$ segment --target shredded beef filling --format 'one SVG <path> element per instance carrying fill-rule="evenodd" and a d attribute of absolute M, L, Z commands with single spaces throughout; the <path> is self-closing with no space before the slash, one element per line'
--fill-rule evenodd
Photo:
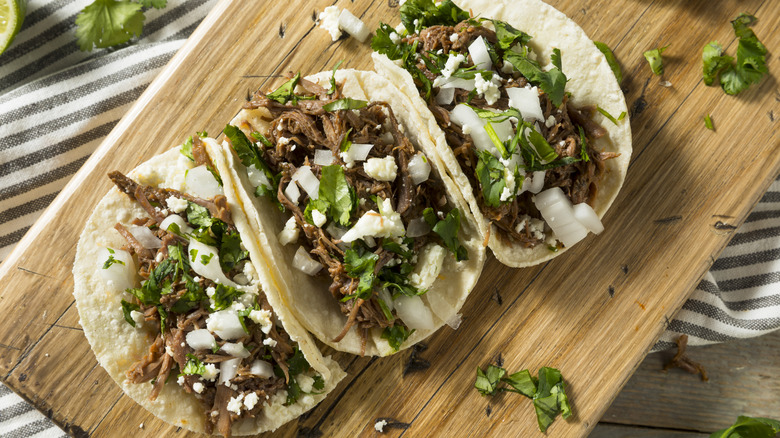
<path fill-rule="evenodd" d="M 328 275 L 332 281 L 328 291 L 339 301 L 342 313 L 348 316 L 348 321 L 334 342 L 340 341 L 353 326 L 357 326 L 365 344 L 369 329 L 374 327 L 387 328 L 402 323 L 393 312 L 393 319 L 387 319 L 380 307 L 376 293 L 369 299 L 341 299 L 354 293 L 358 285 L 358 279 L 348 276 L 344 266 L 344 251 L 336 239 L 323 229 L 310 225 L 304 217 L 304 210 L 309 198 L 303 190 L 297 205 L 291 202 L 283 192 L 299 166 L 308 165 L 317 177 L 321 178 L 321 167 L 313 161 L 315 149 L 327 148 L 334 154 L 334 164 L 342 165 L 348 184 L 355 189 L 359 202 L 357 214 L 353 213 L 352 222 L 370 210 L 379 211 L 373 198 L 390 199 L 394 210 L 400 214 L 406 228 L 412 220 L 421 218 L 423 210 L 429 207 L 446 214 L 450 210 L 441 182 L 433 178 L 414 186 L 408 168 L 409 162 L 416 152 L 410 141 L 405 137 L 389 104 L 385 102 L 371 102 L 364 108 L 353 110 L 324 111 L 323 106 L 342 97 L 340 87 L 330 96 L 321 87 L 303 79 L 301 85 L 315 100 L 299 100 L 296 105 L 281 104 L 258 92 L 244 107 L 248 109 L 263 109 L 267 111 L 270 129 L 266 137 L 276 146 L 262 149 L 263 158 L 274 174 L 281 173 L 277 196 L 278 200 L 294 217 L 298 228 L 304 232 L 303 246 L 327 269 L 317 275 Z M 359 162 L 347 167 L 340 154 L 340 147 L 345 140 L 374 145 L 367 158 L 393 156 L 398 167 L 397 177 L 391 182 L 378 181 L 368 176 Z M 378 245 L 374 252 L 378 255 L 375 274 L 395 255 Z M 415 239 L 413 251 L 417 252 L 431 241 L 441 243 L 441 239 L 432 232 Z M 243 126 L 244 130 L 257 131 L 255 126 Z"/>
<path fill-rule="evenodd" d="M 466 54 L 467 60 L 462 67 L 474 65 L 468 51 L 469 44 L 481 36 L 494 45 L 499 53 L 499 62 L 494 67 L 501 79 L 501 97 L 493 104 L 489 106 L 483 96 L 470 96 L 468 91 L 456 88 L 453 103 L 446 105 L 437 104 L 435 97 L 438 90 L 434 89 L 427 105 L 446 136 L 447 141 L 469 181 L 483 215 L 501 230 L 501 237 L 528 247 L 533 247 L 545 241 L 532 235 L 528 222 L 518 230 L 518 225 L 523 222 L 525 214 L 541 220 L 541 215 L 532 201 L 533 194 L 527 191 L 522 193 L 511 202 L 503 203 L 497 207 L 488 206 L 484 199 L 480 184 L 476 176 L 477 152 L 470 135 L 463 133 L 460 127 L 450 122 L 449 113 L 458 103 L 468 103 L 472 106 L 504 111 L 509 108 L 509 100 L 505 88 L 526 86 L 528 80 L 515 71 L 511 73 L 503 73 L 503 53 L 497 44 L 496 32 L 482 26 L 475 26 L 465 21 L 453 27 L 437 25 L 426 28 L 419 33 L 404 38 L 404 42 L 413 43 L 419 40 L 418 53 L 425 57 L 425 52 L 442 50 L 445 55 L 452 51 Z M 540 102 L 545 120 L 552 116 L 556 122 L 548 128 L 545 123 L 539 123 L 540 132 L 560 157 L 576 157 L 580 155 L 582 146 L 578 126 L 583 127 L 589 140 L 594 140 L 607 134 L 604 128 L 592 121 L 588 115 L 594 108 L 577 109 L 568 104 L 567 97 L 557 109 L 545 93 L 540 90 Z M 548 170 L 545 175 L 543 190 L 559 186 L 574 204 L 585 202 L 592 205 L 598 191 L 599 182 L 605 170 L 604 161 L 619 155 L 611 152 L 600 152 L 592 148 L 592 141 L 588 141 L 587 151 L 590 161 L 580 161 Z M 434 80 L 437 75 L 430 71 L 422 60 L 416 65 L 430 80 Z M 454 42 L 449 38 L 455 32 L 459 36 Z"/>
<path fill-rule="evenodd" d="M 207 433 L 212 433 L 215 427 L 222 436 L 230 437 L 232 422 L 240 418 L 253 417 L 260 413 L 267 398 L 286 388 L 289 380 L 287 360 L 294 354 L 293 342 L 283 328 L 274 323 L 267 335 L 261 330 L 261 326 L 245 317 L 246 328 L 249 333 L 238 339 L 230 339 L 232 343 L 242 343 L 251 354 L 241 360 L 236 376 L 226 384 L 218 384 L 219 379 L 209 381 L 198 375 L 184 375 L 181 386 L 187 392 L 195 395 L 203 404 Z M 185 367 L 190 357 L 195 357 L 204 364 L 214 364 L 218 369 L 220 363 L 235 358 L 220 350 L 203 349 L 195 350 L 185 341 L 188 332 L 206 328 L 206 320 L 209 316 L 209 301 L 205 300 L 193 309 L 182 313 L 177 313 L 174 307 L 187 292 L 186 282 L 177 280 L 171 286 L 171 292 L 161 296 L 159 305 L 146 305 L 134 297 L 132 302 L 139 305 L 144 321 L 143 328 L 157 334 L 147 353 L 126 372 L 127 378 L 134 383 L 153 382 L 150 400 L 156 399 L 165 384 L 170 381 L 176 382 L 177 376 Z M 108 174 L 118 188 L 138 202 L 150 217 L 133 219 L 133 225 L 154 227 L 154 234 L 162 240 L 162 247 L 157 250 L 143 247 L 124 226 L 118 223 L 115 227 L 127 241 L 125 249 L 137 258 L 140 276 L 147 281 L 152 273 L 169 255 L 167 246 L 179 244 L 186 248 L 187 240 L 169 231 L 156 227 L 167 216 L 163 213 L 168 197 L 184 199 L 207 208 L 213 216 L 228 224 L 227 232 L 235 231 L 230 211 L 223 195 L 210 200 L 200 199 L 172 189 L 162 189 L 140 184 L 118 172 Z M 246 395 L 255 393 L 260 401 L 251 409 L 245 409 L 238 415 L 226 409 L 230 399 L 240 394 Z M 281 368 L 285 376 L 265 378 L 251 374 L 250 367 L 255 360 L 263 360 Z M 273 310 L 261 291 L 255 299 L 262 309 L 271 312 L 274 321 Z M 213 281 L 190 273 L 204 289 L 217 286 Z M 242 271 L 237 267 L 225 274 L 232 277 Z M 267 337 L 276 342 L 273 347 L 262 344 Z M 215 335 L 218 348 L 228 342 Z M 161 327 L 160 307 L 167 315 Z M 208 158 L 203 150 L 196 162 Z M 192 154 L 197 157 L 198 144 L 197 140 Z M 204 386 L 200 392 L 194 390 L 196 384 Z M 187 216 L 184 212 L 179 215 L 187 222 Z"/>

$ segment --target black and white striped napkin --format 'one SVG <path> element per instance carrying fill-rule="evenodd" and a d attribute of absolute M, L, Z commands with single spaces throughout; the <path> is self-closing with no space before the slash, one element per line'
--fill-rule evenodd
<path fill-rule="evenodd" d="M 75 16 L 93 0 L 30 0 L 23 29 L 9 50 L 0 56 L 0 261 L 4 258 L 94 150 L 212 7 L 217 0 L 169 0 L 166 9 L 147 11 L 143 38 L 124 48 L 81 53 L 75 42 Z M 780 328 L 780 182 L 775 182 L 658 342 L 653 350 L 669 349 L 680 334 L 688 334 L 690 346 L 757 336 Z M 0 436 L 14 438 L 63 436 L 63 432 L 11 391 L 0 384 Z M 330 38 L 324 30 L 321 38 Z"/>

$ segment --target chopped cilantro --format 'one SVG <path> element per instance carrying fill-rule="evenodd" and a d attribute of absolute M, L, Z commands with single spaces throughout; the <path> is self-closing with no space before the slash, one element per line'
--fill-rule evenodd
<path fill-rule="evenodd" d="M 320 391 L 324 389 L 325 383 L 324 378 L 320 375 L 318 374 L 313 377 L 314 381 L 312 385 L 313 388 Z"/>
<path fill-rule="evenodd" d="M 186 211 L 187 217 L 187 222 L 194 225 L 201 227 L 210 227 L 214 223 L 215 219 L 212 218 L 207 208 L 193 202 L 188 202 Z"/>
<path fill-rule="evenodd" d="M 715 131 L 715 129 L 710 115 L 708 114 L 707 113 L 704 117 L 704 120 L 706 128 L 710 130 Z"/>
<path fill-rule="evenodd" d="M 510 153 L 509 153 L 504 145 L 503 141 L 499 138 L 493 127 L 491 122 L 487 122 L 484 128 L 496 148 L 504 159 L 508 159 L 510 157 Z"/>
<path fill-rule="evenodd" d="M 123 313 L 124 318 L 131 326 L 136 327 L 136 323 L 132 317 L 131 314 L 132 311 L 137 311 L 140 309 L 140 305 L 128 302 L 123 299 L 121 301 L 121 305 Z"/>
<path fill-rule="evenodd" d="M 669 47 L 668 45 L 663 47 L 650 50 L 644 52 L 644 56 L 648 62 L 651 68 L 652 72 L 656 75 L 663 75 L 664 71 L 663 66 L 662 53 Z"/>
<path fill-rule="evenodd" d="M 343 60 L 339 60 L 333 68 L 331 77 L 329 83 L 330 86 L 327 92 L 328 96 L 336 91 L 337 87 L 335 76 L 337 70 L 343 62 Z"/>
<path fill-rule="evenodd" d="M 722 46 L 716 41 L 713 41 L 704 46 L 702 53 L 703 69 L 703 82 L 708 86 L 712 85 L 722 70 L 731 66 L 733 62 L 733 57 L 723 54 Z"/>
<path fill-rule="evenodd" d="M 457 261 L 468 260 L 468 253 L 465 247 L 461 245 L 457 236 L 460 228 L 460 214 L 459 209 L 455 208 L 451 210 L 443 220 L 438 220 L 432 208 L 428 207 L 423 212 L 423 216 L 425 220 L 435 233 L 439 235 L 449 250 L 454 254 Z"/>
<path fill-rule="evenodd" d="M 243 294 L 244 292 L 228 285 L 221 284 L 217 284 L 215 288 L 215 294 L 211 297 L 214 302 L 213 308 L 210 310 L 213 312 L 223 310 L 231 306 L 234 300 Z"/>
<path fill-rule="evenodd" d="M 306 206 L 304 213 L 304 217 L 307 222 L 314 225 L 314 221 L 312 217 L 313 210 L 316 210 L 323 214 L 327 216 L 327 212 L 329 211 L 329 203 L 325 200 L 318 197 L 318 199 L 309 199 Z"/>
<path fill-rule="evenodd" d="M 168 313 L 162 305 L 157 305 L 159 306 L 156 306 L 158 313 L 160 317 L 160 333 L 163 334 L 163 338 L 164 337 L 167 319 L 168 319 Z"/>
<path fill-rule="evenodd" d="M 215 254 L 212 253 L 207 255 L 205 254 L 201 255 L 200 260 L 201 264 L 206 265 L 208 265 Z"/>
<path fill-rule="evenodd" d="M 742 416 L 739 416 L 736 422 L 731 426 L 725 429 L 712 433 L 709 438 L 774 438 L 780 431 L 780 421 L 767 418 Z"/>
<path fill-rule="evenodd" d="M 194 158 L 192 154 L 192 150 L 194 141 L 192 136 L 190 136 L 182 145 L 181 149 L 180 150 L 181 154 L 190 160 L 194 162 Z"/>
<path fill-rule="evenodd" d="M 477 153 L 478 160 L 476 168 L 476 172 L 482 191 L 484 201 L 488 206 L 495 207 L 500 206 L 500 198 L 506 185 L 506 181 L 504 173 L 505 168 L 494 155 L 487 151 L 481 151 Z"/>
<path fill-rule="evenodd" d="M 287 360 L 289 380 L 287 382 L 287 396 L 286 405 L 290 405 L 295 404 L 303 392 L 300 387 L 296 379 L 298 375 L 305 372 L 311 368 L 310 364 L 306 360 L 297 344 L 294 348 L 294 354 L 289 358 Z M 274 367 L 274 374 L 279 377 L 285 377 L 284 372 L 278 365 Z"/>
<path fill-rule="evenodd" d="M 103 265 L 102 269 L 106 269 L 110 268 L 113 264 L 118 264 L 125 265 L 125 262 L 122 261 L 115 258 L 114 258 L 113 254 L 110 254 L 108 258 Z"/>
<path fill-rule="evenodd" d="M 358 109 L 366 107 L 367 103 L 366 101 L 348 98 L 343 98 L 331 102 L 323 106 L 323 109 L 328 112 L 332 112 L 340 110 L 351 110 Z"/>
<path fill-rule="evenodd" d="M 232 146 L 242 163 L 246 167 L 254 166 L 254 168 L 263 173 L 272 185 L 272 187 L 267 187 L 261 184 L 256 189 L 255 196 L 269 196 L 281 211 L 285 210 L 279 202 L 276 195 L 278 190 L 278 185 L 281 178 L 281 173 L 275 176 L 263 159 L 262 155 L 255 144 L 249 140 L 243 132 L 238 128 L 232 125 L 227 125 L 223 131 L 225 135 L 229 139 Z M 268 147 L 273 147 L 270 141 L 261 134 L 258 131 L 254 137 L 259 137 L 261 142 Z"/>
<path fill-rule="evenodd" d="M 555 150 L 549 144 L 541 133 L 540 133 L 534 129 L 529 129 L 528 134 L 528 138 L 531 143 L 534 147 L 537 153 L 543 161 L 548 162 L 552 162 L 559 157 Z"/>
<path fill-rule="evenodd" d="M 626 112 L 624 111 L 616 118 L 604 109 L 597 105 L 596 107 L 597 111 L 598 111 L 613 123 L 613 124 L 618 125 L 618 122 L 623 120 L 626 116 Z"/>
<path fill-rule="evenodd" d="M 758 83 L 764 75 L 768 73 L 766 62 L 767 49 L 759 40 L 750 27 L 757 21 L 756 17 L 746 13 L 742 13 L 731 22 L 735 33 L 739 40 L 737 51 L 736 64 L 732 57 L 722 54 L 722 48 L 717 41 L 711 42 L 704 47 L 702 55 L 703 65 L 703 79 L 706 85 L 714 83 L 715 78 L 719 76 L 721 86 L 726 94 L 735 95 L 747 89 L 751 84 Z"/>
<path fill-rule="evenodd" d="M 409 284 L 409 276 L 413 270 L 413 266 L 405 262 L 399 265 L 399 269 L 395 267 L 391 268 L 386 266 L 381 269 L 378 276 L 381 283 L 381 287 L 397 291 L 392 295 L 395 297 L 402 295 L 409 296 L 416 296 L 424 294 L 428 290 L 419 290 L 415 287 Z"/>
<path fill-rule="evenodd" d="M 283 84 L 276 90 L 266 95 L 267 99 L 273 100 L 281 104 L 285 104 L 289 101 L 292 101 L 295 105 L 297 102 L 297 97 L 294 92 L 295 87 L 299 82 L 301 77 L 299 72 L 292 78 Z"/>
<path fill-rule="evenodd" d="M 352 142 L 348 139 L 350 134 L 353 128 L 349 128 L 345 133 L 343 138 L 342 139 L 340 144 L 339 149 L 342 152 L 346 152 L 351 148 L 352 144 Z"/>
<path fill-rule="evenodd" d="M 342 166 L 337 165 L 323 166 L 321 169 L 321 176 L 318 197 L 320 199 L 328 204 L 328 215 L 338 224 L 345 227 L 350 226 L 350 217 L 356 206 L 356 195 L 354 189 L 348 184 Z"/>
<path fill-rule="evenodd" d="M 504 52 L 504 60 L 509 62 L 525 77 L 532 83 L 539 86 L 549 97 L 552 103 L 557 107 L 561 105 L 565 94 L 565 86 L 568 79 L 562 71 L 560 60 L 560 50 L 555 48 L 551 57 L 554 67 L 547 71 L 543 70 L 538 62 L 527 57 L 527 54 L 522 54 L 511 50 Z"/>
<path fill-rule="evenodd" d="M 404 326 L 400 324 L 396 324 L 391 327 L 386 327 L 381 334 L 381 338 L 387 340 L 389 345 L 394 351 L 398 352 L 401 346 L 415 330 L 409 330 Z"/>
<path fill-rule="evenodd" d="M 587 139 L 584 130 L 581 126 L 578 126 L 581 144 L 580 157 L 581 160 L 587 162 L 591 160 L 588 154 L 588 148 Z"/>
<path fill-rule="evenodd" d="M 476 374 L 475 387 L 478 391 L 478 392 L 484 396 L 489 395 L 495 395 L 499 390 L 499 384 L 502 378 L 506 373 L 506 369 L 492 365 L 488 366 L 486 371 L 483 371 L 478 365 Z"/>
<path fill-rule="evenodd" d="M 191 354 L 187 354 L 186 357 L 188 359 L 182 371 L 181 375 L 201 375 L 206 372 L 205 366 L 195 355 Z"/>
<path fill-rule="evenodd" d="M 373 293 L 373 286 L 375 279 L 374 268 L 379 256 L 369 251 L 365 251 L 362 247 L 357 249 L 349 249 L 345 250 L 344 266 L 347 273 L 350 277 L 359 278 L 359 282 L 355 294 L 348 296 L 365 300 L 370 299 Z"/>
<path fill-rule="evenodd" d="M 235 231 L 228 233 L 223 233 L 219 249 L 219 258 L 222 269 L 225 272 L 230 272 L 241 261 L 248 259 L 249 255 L 248 251 L 241 249 L 241 239 L 237 231 Z"/>
<path fill-rule="evenodd" d="M 450 0 L 445 0 L 437 5 L 433 0 L 408 0 L 401 6 L 400 11 L 401 21 L 409 33 L 415 33 L 419 30 L 434 25 L 454 26 L 459 23 L 470 18 L 469 13 L 461 9 Z"/>
<path fill-rule="evenodd" d="M 185 313 L 198 307 L 200 303 L 208 298 L 203 288 L 199 282 L 195 282 L 187 273 L 184 277 L 185 281 L 185 286 L 186 292 L 183 293 L 170 309 L 175 313 Z"/>
<path fill-rule="evenodd" d="M 498 20 L 488 20 L 493 24 L 496 32 L 496 36 L 498 40 L 498 46 L 504 51 L 510 50 L 514 46 L 517 44 L 524 46 L 533 38 L 531 36 L 520 30 L 516 29 L 506 22 Z"/>
<path fill-rule="evenodd" d="M 615 76 L 619 85 L 623 80 L 622 71 L 618 62 L 612 51 L 605 43 L 601 42 L 594 41 L 594 43 L 599 50 L 605 57 L 609 66 L 613 72 Z"/>

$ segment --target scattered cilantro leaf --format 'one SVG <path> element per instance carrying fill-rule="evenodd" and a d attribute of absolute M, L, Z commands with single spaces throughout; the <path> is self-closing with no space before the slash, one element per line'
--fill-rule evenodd
<path fill-rule="evenodd" d="M 343 60 L 339 60 L 333 68 L 331 77 L 329 83 L 330 86 L 327 92 L 328 95 L 330 95 L 336 91 L 337 87 L 335 76 L 337 70 L 343 62 Z"/>
<path fill-rule="evenodd" d="M 275 175 L 263 159 L 261 153 L 255 143 L 251 142 L 240 129 L 232 125 L 227 125 L 223 131 L 244 166 L 248 168 L 252 166 L 259 171 L 263 173 L 272 187 L 268 187 L 262 184 L 257 187 L 255 192 L 255 196 L 268 196 L 281 211 L 285 211 L 277 197 L 278 187 L 281 177 L 281 173 Z M 274 147 L 268 139 L 258 132 L 251 134 L 267 147 Z"/>
<path fill-rule="evenodd" d="M 373 293 L 373 285 L 375 280 L 374 269 L 379 256 L 369 251 L 364 251 L 353 249 L 347 249 L 345 252 L 344 265 L 346 271 L 349 276 L 355 278 L 359 278 L 359 282 L 354 297 L 366 300 L 370 299 Z"/>
<path fill-rule="evenodd" d="M 213 308 L 210 310 L 213 312 L 223 310 L 231 306 L 234 300 L 243 294 L 244 292 L 228 285 L 221 284 L 217 284 L 215 288 L 215 292 L 212 298 L 214 302 Z"/>
<path fill-rule="evenodd" d="M 295 105 L 297 102 L 297 97 L 294 92 L 295 87 L 299 82 L 301 77 L 299 72 L 292 78 L 283 84 L 274 91 L 266 95 L 267 99 L 273 100 L 281 104 L 285 104 L 289 101 L 292 101 Z"/>
<path fill-rule="evenodd" d="M 588 154 L 588 150 L 587 139 L 584 130 L 582 126 L 578 126 L 581 144 L 580 157 L 581 160 L 587 162 L 591 160 Z M 621 114 L 622 117 L 625 113 Z M 556 250 L 557 252 L 557 247 Z"/>
<path fill-rule="evenodd" d="M 478 160 L 476 170 L 477 177 L 481 187 L 484 200 L 487 205 L 493 207 L 499 207 L 501 202 L 500 198 L 503 191 L 506 186 L 506 181 L 504 173 L 505 168 L 494 155 L 487 151 L 481 151 L 477 153 Z"/>
<path fill-rule="evenodd" d="M 187 354 L 186 357 L 188 359 L 182 371 L 182 375 L 200 375 L 204 374 L 206 370 L 204 365 L 195 355 L 191 354 Z"/>
<path fill-rule="evenodd" d="M 445 219 L 441 220 L 433 226 L 433 231 L 441 237 L 444 242 L 446 247 L 454 254 L 457 261 L 468 260 L 468 253 L 465 247 L 461 245 L 457 236 L 460 228 L 460 213 L 458 208 L 453 208 L 447 215 Z"/>
<path fill-rule="evenodd" d="M 324 389 L 325 383 L 324 378 L 320 375 L 318 374 L 313 377 L 314 381 L 312 385 L 313 389 L 319 390 L 320 391 Z"/>
<path fill-rule="evenodd" d="M 460 22 L 470 18 L 469 13 L 461 9 L 450 0 L 446 0 L 438 4 L 431 0 L 408 0 L 401 6 L 400 11 L 401 21 L 406 29 L 410 34 L 415 33 L 419 30 L 434 25 L 454 26 Z"/>
<path fill-rule="evenodd" d="M 498 20 L 489 20 L 494 26 L 496 32 L 496 36 L 498 40 L 498 47 L 504 51 L 510 50 L 514 46 L 517 44 L 524 46 L 533 38 L 523 31 L 516 29 L 506 22 Z"/>
<path fill-rule="evenodd" d="M 524 395 L 529 398 L 533 398 L 534 394 L 536 393 L 538 380 L 532 376 L 528 370 L 526 369 L 510 375 L 501 379 L 504 382 L 508 384 L 511 388 L 505 388 L 504 391 L 515 392 Z"/>
<path fill-rule="evenodd" d="M 211 217 L 211 216 L 207 208 L 197 204 L 193 202 L 189 202 L 186 211 L 187 217 L 187 221 L 191 224 L 201 227 L 210 227 L 214 223 L 215 219 Z"/>
<path fill-rule="evenodd" d="M 321 176 L 319 190 L 319 198 L 325 201 L 329 204 L 329 216 L 338 224 L 345 227 L 350 226 L 350 217 L 356 205 L 356 196 L 353 188 L 350 187 L 347 181 L 342 166 L 337 165 L 323 166 L 321 169 Z"/>
<path fill-rule="evenodd" d="M 521 54 L 510 50 L 504 53 L 504 60 L 509 62 L 525 77 L 532 83 L 540 87 L 543 91 L 547 93 L 551 101 L 556 107 L 560 106 L 563 100 L 567 78 L 560 68 L 560 50 L 556 48 L 553 51 L 551 58 L 555 66 L 547 71 L 543 70 L 538 62 L 530 59 L 525 54 Z"/>
<path fill-rule="evenodd" d="M 415 330 L 409 330 L 404 326 L 397 323 L 391 327 L 386 327 L 381 334 L 381 338 L 387 340 L 389 345 L 395 352 L 399 351 L 401 346 Z"/>
<path fill-rule="evenodd" d="M 190 160 L 194 162 L 194 158 L 192 154 L 193 142 L 193 138 L 191 135 L 182 145 L 180 152 L 183 155 Z"/>
<path fill-rule="evenodd" d="M 145 19 L 141 4 L 130 1 L 106 0 L 95 0 L 78 14 L 75 21 L 77 27 L 76 32 L 77 42 L 81 51 L 91 51 L 93 47 L 104 48 L 124 43 L 134 36 L 140 36 L 142 32 L 144 19 Z"/>
<path fill-rule="evenodd" d="M 505 369 L 491 364 L 488 366 L 486 371 L 483 371 L 478 365 L 476 373 L 477 375 L 475 382 L 475 387 L 483 396 L 494 395 L 499 391 L 499 384 L 502 378 L 506 373 Z"/>
<path fill-rule="evenodd" d="M 559 157 L 558 155 L 553 147 L 551 147 L 542 134 L 534 129 L 529 129 L 528 138 L 531 143 L 542 160 L 548 162 L 552 162 Z"/>
<path fill-rule="evenodd" d="M 596 108 L 598 112 L 599 112 L 612 122 L 613 124 L 618 125 L 618 122 L 623 120 L 626 116 L 626 112 L 624 111 L 616 118 L 604 109 L 597 105 Z"/>
<path fill-rule="evenodd" d="M 313 211 L 316 210 L 323 214 L 327 216 L 329 209 L 329 203 L 325 199 L 317 197 L 319 199 L 309 199 L 304 212 L 304 217 L 307 222 L 314 225 L 314 221 L 312 215 Z"/>
<path fill-rule="evenodd" d="M 113 264 L 118 264 L 125 265 L 125 262 L 122 261 L 115 258 L 114 258 L 113 254 L 110 254 L 108 258 L 105 262 L 102 267 L 102 269 L 106 269 L 110 268 Z"/>
<path fill-rule="evenodd" d="M 704 46 L 702 51 L 703 71 L 703 82 L 708 86 L 712 85 L 722 70 L 731 66 L 733 62 L 733 57 L 723 54 L 722 46 L 717 41 L 713 41 Z"/>
<path fill-rule="evenodd" d="M 602 42 L 594 41 L 594 43 L 599 50 L 605 57 L 609 66 L 613 72 L 615 76 L 619 85 L 621 83 L 623 78 L 622 71 L 618 62 L 614 54 L 610 48 L 606 44 Z"/>
<path fill-rule="evenodd" d="M 219 249 L 219 258 L 221 267 L 224 272 L 229 272 L 241 261 L 248 259 L 249 255 L 248 251 L 241 249 L 241 239 L 237 231 L 235 231 L 228 233 L 223 233 Z"/>
<path fill-rule="evenodd" d="M 774 438 L 780 431 L 780 421 L 767 418 L 742 416 L 739 416 L 736 422 L 731 427 L 712 433 L 709 438 Z"/>
<path fill-rule="evenodd" d="M 140 309 L 140 305 L 128 302 L 123 299 L 121 301 L 121 305 L 123 313 L 124 318 L 132 327 L 136 327 L 136 321 L 132 318 L 131 313 L 133 311 L 137 311 Z"/>
<path fill-rule="evenodd" d="M 708 114 L 707 113 L 704 117 L 704 120 L 706 128 L 710 130 L 715 131 L 715 129 L 710 115 Z"/>
<path fill-rule="evenodd" d="M 367 103 L 366 101 L 348 98 L 343 98 L 331 102 L 323 106 L 323 109 L 328 112 L 332 112 L 340 110 L 349 110 L 358 109 L 366 107 Z"/>
<path fill-rule="evenodd" d="M 664 71 L 663 66 L 662 53 L 670 46 L 668 45 L 663 47 L 650 50 L 644 52 L 644 56 L 648 62 L 651 68 L 652 72 L 656 75 L 663 75 Z"/>

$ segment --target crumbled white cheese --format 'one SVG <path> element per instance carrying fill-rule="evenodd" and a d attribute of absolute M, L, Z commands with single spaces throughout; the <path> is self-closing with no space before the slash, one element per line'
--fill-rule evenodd
<path fill-rule="evenodd" d="M 305 393 L 309 393 L 313 390 L 314 379 L 311 377 L 304 374 L 299 374 L 296 378 L 297 383 L 298 383 L 301 390 Z"/>
<path fill-rule="evenodd" d="M 467 135 L 471 133 L 472 131 L 471 126 L 467 124 L 464 124 L 462 127 L 462 132 Z"/>
<path fill-rule="evenodd" d="M 259 398 L 256 393 L 252 392 L 252 393 L 247 394 L 244 398 L 243 404 L 247 410 L 252 410 L 256 405 L 259 400 Z"/>
<path fill-rule="evenodd" d="M 530 217 L 529 215 L 523 215 L 518 223 L 515 228 L 516 233 L 524 233 L 527 223 L 530 234 L 533 238 L 543 240 L 545 239 L 545 235 L 544 230 L 545 223 L 543 220 Z"/>
<path fill-rule="evenodd" d="M 512 195 L 512 191 L 507 187 L 504 187 L 504 188 L 501 193 L 500 198 L 500 202 L 504 202 L 510 199 Z"/>
<path fill-rule="evenodd" d="M 297 241 L 299 234 L 299 230 L 294 216 L 291 216 L 286 223 L 284 229 L 278 234 L 278 238 L 281 245 L 286 245 L 293 242 Z"/>
<path fill-rule="evenodd" d="M 235 397 L 231 397 L 227 405 L 227 410 L 237 415 L 240 415 L 243 404 L 243 400 L 244 394 L 240 394 Z"/>
<path fill-rule="evenodd" d="M 144 314 L 141 312 L 134 310 L 133 309 L 130 313 L 131 318 L 132 318 L 135 323 L 137 328 L 143 325 L 145 319 L 144 318 Z"/>
<path fill-rule="evenodd" d="M 374 426 L 375 430 L 378 432 L 383 433 L 383 429 L 386 424 L 387 426 L 387 421 L 383 419 L 378 421 L 377 421 Z"/>
<path fill-rule="evenodd" d="M 325 223 L 327 221 L 327 217 L 322 213 L 319 210 L 313 209 L 311 213 L 313 222 L 315 226 L 320 227 L 322 227 Z"/>
<path fill-rule="evenodd" d="M 419 254 L 419 261 L 416 265 L 413 273 L 409 276 L 410 284 L 420 290 L 425 290 L 431 287 L 441 271 L 445 257 L 447 253 L 445 249 L 439 245 L 432 243 L 424 247 Z"/>
<path fill-rule="evenodd" d="M 291 139 L 286 137 L 280 137 L 278 140 L 278 144 L 281 145 L 288 145 Z"/>
<path fill-rule="evenodd" d="M 397 175 L 398 167 L 393 156 L 389 155 L 383 158 L 369 158 L 363 165 L 364 170 L 368 176 L 378 181 L 394 181 Z"/>
<path fill-rule="evenodd" d="M 459 37 L 459 35 L 458 33 L 454 33 L 450 35 L 450 41 L 454 43 L 458 41 Z"/>
<path fill-rule="evenodd" d="M 445 68 L 440 72 L 444 78 L 450 78 L 453 73 L 457 70 L 460 64 L 466 60 L 465 56 L 462 54 L 457 53 L 457 54 L 450 53 L 448 58 L 445 64 Z"/>
<path fill-rule="evenodd" d="M 205 388 L 204 384 L 200 382 L 195 382 L 192 389 L 197 393 L 199 394 L 202 393 Z"/>
<path fill-rule="evenodd" d="M 172 351 L 168 345 L 167 346 L 166 344 L 165 349 L 166 354 L 172 357 L 174 357 L 173 351 Z"/>
<path fill-rule="evenodd" d="M 478 93 L 483 95 L 488 105 L 494 104 L 500 97 L 500 92 L 498 86 L 492 79 L 485 81 L 481 74 L 477 74 L 475 77 L 475 89 Z"/>
<path fill-rule="evenodd" d="M 338 22 L 340 11 L 337 6 L 328 6 L 319 15 L 318 17 L 320 21 L 320 27 L 328 31 L 331 36 L 332 41 L 337 41 L 341 37 L 342 33 L 338 26 Z"/>
<path fill-rule="evenodd" d="M 243 267 L 242 270 L 243 273 L 249 281 L 250 282 L 258 279 L 257 271 L 256 270 L 251 262 L 247 261 L 248 262 L 245 262 Z"/>
<path fill-rule="evenodd" d="M 250 319 L 257 324 L 259 324 L 263 333 L 268 334 L 273 326 L 271 319 L 271 312 L 267 310 L 252 310 L 248 315 Z"/>
<path fill-rule="evenodd" d="M 374 211 L 370 210 L 360 217 L 354 226 L 343 235 L 341 241 L 349 243 L 365 236 L 382 237 L 396 237 L 405 235 L 405 229 L 399 213 L 393 211 L 392 206 L 389 199 L 385 199 L 380 210 L 381 214 Z"/>
<path fill-rule="evenodd" d="M 401 39 L 401 37 L 395 32 L 391 32 L 389 35 L 390 40 L 395 44 L 397 45 L 400 43 Z"/>
<path fill-rule="evenodd" d="M 183 386 L 185 382 L 185 377 L 182 375 L 178 377 L 177 382 L 177 383 L 179 386 Z"/>
<path fill-rule="evenodd" d="M 166 203 L 169 209 L 175 213 L 180 213 L 186 210 L 188 204 L 187 200 L 172 196 L 166 198 Z"/>
<path fill-rule="evenodd" d="M 263 344 L 272 348 L 276 347 L 277 343 L 277 341 L 271 338 L 267 338 L 263 340 Z"/>
<path fill-rule="evenodd" d="M 555 117 L 552 115 L 550 115 L 545 122 L 545 126 L 548 128 L 550 128 L 554 126 L 556 122 Z"/>
<path fill-rule="evenodd" d="M 206 364 L 204 367 L 205 369 L 201 376 L 202 376 L 202 378 L 208 381 L 214 381 L 219 373 L 220 373 L 220 370 L 216 368 L 217 367 L 213 364 Z"/>

